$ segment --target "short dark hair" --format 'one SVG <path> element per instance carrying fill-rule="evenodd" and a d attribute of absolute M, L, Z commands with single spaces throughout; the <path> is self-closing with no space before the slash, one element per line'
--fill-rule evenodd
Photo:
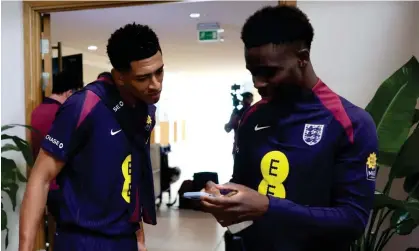
<path fill-rule="evenodd" d="M 151 57 L 161 50 L 158 37 L 150 27 L 146 25 L 137 24 L 135 23 L 125 25 L 114 32 L 108 40 L 107 53 L 111 63 L 114 68 L 119 71 L 129 71 L 131 68 L 130 62 L 141 60 Z"/>
<path fill-rule="evenodd" d="M 52 93 L 55 94 L 61 94 L 70 90 L 76 90 L 82 88 L 84 84 L 80 76 L 74 72 L 69 70 L 65 70 L 63 71 L 53 75 L 53 80 Z"/>
<path fill-rule="evenodd" d="M 111 72 L 104 72 L 100 73 L 97 77 L 97 78 L 104 77 L 112 77 L 112 76 Z"/>
<path fill-rule="evenodd" d="M 259 10 L 247 19 L 242 29 L 241 38 L 246 48 L 250 48 L 257 47 L 268 44 L 287 44 L 297 42 L 302 42 L 310 49 L 314 34 L 314 30 L 307 16 L 299 8 L 290 6 L 268 6 Z"/>
<path fill-rule="evenodd" d="M 245 99 L 253 97 L 253 94 L 250 92 L 245 92 L 241 94 L 242 98 Z"/>

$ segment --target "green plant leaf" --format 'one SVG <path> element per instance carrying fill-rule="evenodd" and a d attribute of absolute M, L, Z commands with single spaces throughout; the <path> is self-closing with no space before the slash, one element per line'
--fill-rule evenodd
<path fill-rule="evenodd" d="M 404 206 L 403 201 L 394 199 L 378 191 L 375 192 L 374 201 L 374 210 L 381 209 L 386 207 L 390 209 L 393 209 L 404 208 Z"/>
<path fill-rule="evenodd" d="M 27 164 L 28 165 L 32 167 L 34 162 L 33 160 L 32 151 L 30 146 L 27 141 L 24 140 L 17 136 L 13 136 L 5 134 L 2 134 L 1 137 L 2 140 L 6 140 L 9 139 L 13 140 L 17 147 L 22 153 L 23 156 Z"/>
<path fill-rule="evenodd" d="M 10 184 L 15 183 L 16 179 L 16 170 L 18 169 L 16 164 L 13 160 L 3 157 L 1 157 L 1 164 L 2 168 L 1 173 L 1 184 L 3 185 L 1 186 Z"/>
<path fill-rule="evenodd" d="M 6 230 L 5 243 L 5 248 L 7 248 L 9 243 L 9 239 L 8 241 L 9 235 L 9 228 L 8 230 L 7 225 L 8 221 L 7 214 L 3 208 L 3 203 L 1 205 L 1 231 Z M 3 197 L 2 196 L 2 200 L 3 202 Z"/>
<path fill-rule="evenodd" d="M 1 126 L 1 131 L 3 131 L 16 127 L 23 127 L 25 128 L 39 133 L 40 132 L 31 126 L 22 124 L 10 124 L 8 125 Z"/>
<path fill-rule="evenodd" d="M 419 93 L 419 63 L 414 56 L 408 62 L 388 78 L 378 89 L 373 98 L 367 106 L 366 109 L 371 115 L 377 126 L 377 132 L 379 140 L 379 155 L 387 157 L 378 159 L 379 163 L 383 165 L 392 166 L 395 156 L 399 151 L 408 136 L 409 130 L 412 124 L 412 120 Z"/>
<path fill-rule="evenodd" d="M 4 245 L 6 249 L 7 247 L 8 245 L 9 247 L 9 229 L 7 227 L 7 215 L 6 211 L 4 211 L 3 207 L 3 203 L 1 203 L 1 231 L 6 230 L 6 239 L 4 240 L 5 244 Z M 3 202 L 3 197 L 1 199 Z"/>
<path fill-rule="evenodd" d="M 7 230 L 7 223 L 8 223 L 7 219 L 7 215 L 3 208 L 1 210 L 1 231 L 5 230 L 6 228 Z"/>
<path fill-rule="evenodd" d="M 418 225 L 415 221 L 415 220 L 411 218 L 409 212 L 403 209 L 398 209 L 394 211 L 390 220 L 390 226 L 395 229 L 397 234 L 402 235 L 409 235 Z"/>
<path fill-rule="evenodd" d="M 16 180 L 18 177 L 18 173 L 20 172 L 18 168 L 13 160 L 3 157 L 1 157 L 1 163 L 2 167 L 1 176 L 2 177 L 1 182 L 1 190 L 5 192 L 9 195 L 10 198 L 12 203 L 13 209 L 14 211 L 16 204 L 16 196 L 18 188 L 18 183 L 17 185 Z"/>
<path fill-rule="evenodd" d="M 23 140 L 16 136 L 15 141 L 15 142 L 17 146 L 21 151 L 23 155 L 28 166 L 32 167 L 34 163 L 32 152 L 32 150 L 30 146 L 27 141 Z"/>
<path fill-rule="evenodd" d="M 5 184 L 2 183 L 1 186 L 1 190 L 7 193 L 9 196 L 11 200 L 13 209 L 14 211 L 16 206 L 17 200 L 17 196 L 18 184 L 15 183 Z"/>
<path fill-rule="evenodd" d="M 2 183 L 7 184 L 15 183 L 16 181 L 16 177 L 19 181 L 23 182 L 27 181 L 26 177 L 22 174 L 20 170 L 12 159 L 4 158 L 6 157 L 1 157 L 2 173 L 1 171 L 2 179 Z"/>
<path fill-rule="evenodd" d="M 12 144 L 8 143 L 4 145 L 1 148 L 1 152 L 4 153 L 2 152 L 13 151 L 20 151 L 20 149 L 16 146 Z"/>
<path fill-rule="evenodd" d="M 7 248 L 9 244 L 9 229 L 6 230 L 5 243 L 5 248 Z"/>
<path fill-rule="evenodd" d="M 20 171 L 19 169 L 16 173 L 17 179 L 21 182 L 27 182 L 27 179 Z"/>
<path fill-rule="evenodd" d="M 389 178 L 400 178 L 415 174 L 415 173 L 419 173 L 419 150 L 418 152 L 419 146 L 419 124 L 414 131 L 410 136 L 405 142 L 402 147 L 390 171 Z"/>
<path fill-rule="evenodd" d="M 11 125 L 7 125 L 1 126 L 1 131 L 4 131 L 12 128 L 16 126 L 12 124 Z"/>
<path fill-rule="evenodd" d="M 406 177 L 404 182 L 403 187 L 406 193 L 410 194 L 411 197 L 417 199 L 419 199 L 419 173 L 417 173 Z"/>
<path fill-rule="evenodd" d="M 418 122 L 419 122 L 419 109 L 416 109 L 414 113 L 413 120 L 412 121 L 412 125 L 413 125 Z"/>

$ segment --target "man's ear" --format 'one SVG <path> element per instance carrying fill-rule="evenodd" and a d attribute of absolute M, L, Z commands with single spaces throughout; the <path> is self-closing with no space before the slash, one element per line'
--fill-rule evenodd
<path fill-rule="evenodd" d="M 67 90 L 69 91 L 65 92 L 65 95 L 64 95 L 67 99 L 69 97 L 73 94 L 73 90 Z"/>
<path fill-rule="evenodd" d="M 111 71 L 111 72 L 113 79 L 114 80 L 116 84 L 122 86 L 124 83 L 123 74 L 119 71 L 113 68 Z"/>
<path fill-rule="evenodd" d="M 306 48 L 304 49 L 302 49 L 297 52 L 297 56 L 299 59 L 299 65 L 302 69 L 303 68 L 309 63 L 310 59 L 310 51 Z"/>

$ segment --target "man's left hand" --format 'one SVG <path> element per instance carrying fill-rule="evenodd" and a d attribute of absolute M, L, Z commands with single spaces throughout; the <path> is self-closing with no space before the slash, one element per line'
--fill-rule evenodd
<path fill-rule="evenodd" d="M 140 223 L 139 221 L 140 227 L 140 229 L 136 231 L 137 243 L 138 251 L 147 251 L 147 249 L 145 243 L 145 241 L 144 228 L 142 220 Z"/>
<path fill-rule="evenodd" d="M 224 227 L 244 221 L 253 220 L 260 217 L 268 210 L 269 200 L 267 196 L 261 194 L 256 191 L 242 185 L 231 183 L 223 185 L 216 185 L 214 186 L 220 190 L 233 190 L 238 192 L 234 195 L 230 196 L 224 196 L 210 197 L 204 196 L 200 198 L 205 211 L 214 215 L 219 223 Z"/>
<path fill-rule="evenodd" d="M 144 243 L 138 242 L 137 241 L 138 251 L 147 251 L 147 249 Z"/>

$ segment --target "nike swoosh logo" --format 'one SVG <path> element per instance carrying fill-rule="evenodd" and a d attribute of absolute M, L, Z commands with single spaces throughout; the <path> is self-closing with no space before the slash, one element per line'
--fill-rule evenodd
<path fill-rule="evenodd" d="M 110 132 L 112 136 L 113 136 L 119 133 L 120 131 L 121 133 L 121 129 L 117 131 L 114 132 L 111 128 L 111 132 Z"/>
<path fill-rule="evenodd" d="M 271 126 L 258 127 L 258 125 L 256 125 L 254 129 L 256 131 L 262 130 L 270 127 Z"/>

